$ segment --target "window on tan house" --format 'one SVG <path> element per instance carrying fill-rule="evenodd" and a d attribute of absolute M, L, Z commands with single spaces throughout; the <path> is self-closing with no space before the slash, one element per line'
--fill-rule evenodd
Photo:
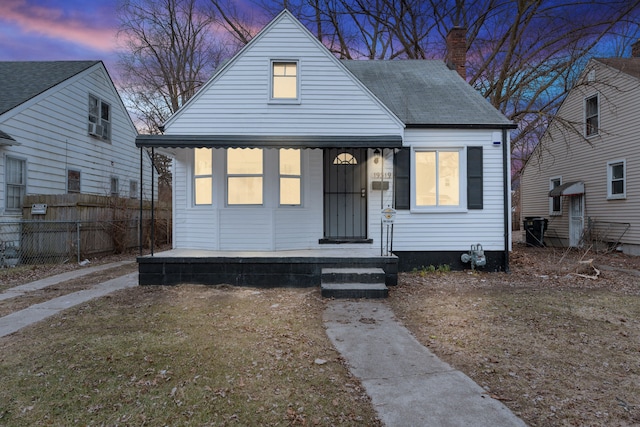
<path fill-rule="evenodd" d="M 195 205 L 211 205 L 213 201 L 213 181 L 212 158 L 212 148 L 196 148 L 194 151 L 194 199 Z"/>
<path fill-rule="evenodd" d="M 298 100 L 298 63 L 294 61 L 272 61 L 272 79 L 271 84 L 272 88 L 271 99 L 276 100 Z"/>
<path fill-rule="evenodd" d="M 550 215 L 562 215 L 562 209 L 561 196 L 550 197 L 549 204 L 549 211 Z M 550 181 L 549 189 L 550 191 L 562 185 L 562 177 L 552 177 Z"/>
<path fill-rule="evenodd" d="M 263 202 L 263 149 L 256 149 L 229 148 L 227 151 L 227 205 L 261 205 Z"/>
<path fill-rule="evenodd" d="M 599 134 L 599 107 L 598 94 L 590 97 L 586 98 L 585 103 L 585 134 L 587 137 Z"/>
<path fill-rule="evenodd" d="M 608 162 L 607 170 L 608 182 L 608 199 L 622 199 L 626 198 L 626 160 L 618 160 L 614 161 Z"/>
<path fill-rule="evenodd" d="M 301 205 L 301 151 L 298 149 L 279 149 L 279 156 L 280 191 L 280 205 L 293 205 L 297 206 Z"/>

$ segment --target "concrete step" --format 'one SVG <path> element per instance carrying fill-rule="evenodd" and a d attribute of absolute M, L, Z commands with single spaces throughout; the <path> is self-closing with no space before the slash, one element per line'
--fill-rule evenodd
<path fill-rule="evenodd" d="M 323 282 L 321 286 L 321 293 L 322 297 L 331 298 L 364 298 L 371 299 L 388 297 L 388 287 L 383 283 L 325 283 Z"/>
<path fill-rule="evenodd" d="M 321 283 L 385 283 L 385 271 L 381 268 L 323 268 L 322 272 Z"/>

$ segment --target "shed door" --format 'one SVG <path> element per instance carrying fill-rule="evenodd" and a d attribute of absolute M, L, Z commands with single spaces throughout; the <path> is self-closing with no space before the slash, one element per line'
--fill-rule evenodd
<path fill-rule="evenodd" d="M 570 242 L 569 243 L 570 247 L 580 247 L 584 228 L 584 210 L 583 195 L 575 195 L 570 197 L 569 210 L 569 238 Z"/>
<path fill-rule="evenodd" d="M 367 217 L 366 157 L 367 149 L 326 149 L 324 154 L 324 237 L 328 240 L 359 240 L 366 239 L 367 235 L 366 221 Z"/>

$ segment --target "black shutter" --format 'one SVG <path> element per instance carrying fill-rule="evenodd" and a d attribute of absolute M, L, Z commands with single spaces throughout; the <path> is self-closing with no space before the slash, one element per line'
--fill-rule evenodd
<path fill-rule="evenodd" d="M 411 151 L 410 148 L 403 148 L 394 154 L 394 181 L 395 209 L 407 210 L 410 209 L 410 155 Z"/>
<path fill-rule="evenodd" d="M 483 209 L 483 147 L 479 146 L 480 147 L 467 147 L 467 209 Z"/>

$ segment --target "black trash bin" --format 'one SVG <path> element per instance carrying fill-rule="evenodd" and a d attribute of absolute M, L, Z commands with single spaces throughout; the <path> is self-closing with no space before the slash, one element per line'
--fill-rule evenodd
<path fill-rule="evenodd" d="M 541 217 L 525 217 L 524 223 L 524 227 L 526 235 L 526 244 L 529 246 L 544 247 L 544 234 L 547 228 L 548 224 L 548 219 Z"/>

